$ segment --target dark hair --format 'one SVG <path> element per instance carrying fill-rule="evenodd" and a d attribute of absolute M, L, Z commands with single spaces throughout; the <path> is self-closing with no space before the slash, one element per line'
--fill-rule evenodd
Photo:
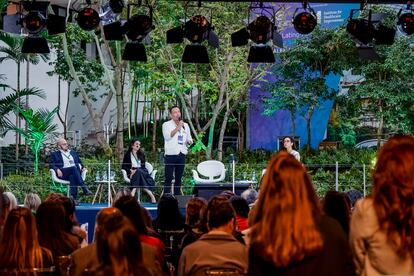
<path fill-rule="evenodd" d="M 125 216 L 131 221 L 135 228 L 138 233 L 138 234 L 142 234 L 146 235 L 147 234 L 147 230 L 144 221 L 142 217 L 141 207 L 135 198 L 131 196 L 122 196 L 114 203 L 114 207 L 118 208 L 123 214 Z"/>
<path fill-rule="evenodd" d="M 284 144 L 284 140 L 287 138 L 289 138 L 292 144 L 292 149 L 295 149 L 296 148 L 295 143 L 295 141 L 293 137 L 289 136 L 285 136 L 282 141 L 283 141 Z"/>
<path fill-rule="evenodd" d="M 231 221 L 234 217 L 234 212 L 232 207 L 228 199 L 223 196 L 218 195 L 211 198 L 208 203 L 206 211 L 207 215 L 207 221 L 209 228 L 217 228 L 226 224 Z"/>
<path fill-rule="evenodd" d="M 172 111 L 172 109 L 177 108 L 181 111 L 180 107 L 178 105 L 174 105 L 169 108 L 169 113 L 173 112 Z"/>
<path fill-rule="evenodd" d="M 233 196 L 230 200 L 230 202 L 233 208 L 237 215 L 244 218 L 248 218 L 248 216 L 250 209 L 248 204 L 246 200 L 240 196 Z"/>
<path fill-rule="evenodd" d="M 65 231 L 70 232 L 72 231 L 72 227 L 78 225 L 75 214 L 76 209 L 75 204 L 72 198 L 70 198 L 58 193 L 52 193 L 48 195 L 48 197 L 44 200 L 46 201 L 50 201 L 54 202 L 61 203 L 64 208 L 65 212 L 65 218 L 64 227 Z"/>
<path fill-rule="evenodd" d="M 145 164 L 146 160 L 145 159 L 145 154 L 141 146 L 137 152 L 137 158 L 140 159 L 141 164 Z M 134 138 L 130 141 L 128 150 L 126 154 L 131 153 L 133 144 L 138 141 L 139 143 L 140 141 L 140 140 L 136 138 Z"/>
<path fill-rule="evenodd" d="M 345 198 L 347 195 L 340 193 L 336 191 L 328 191 L 325 196 L 323 202 L 323 209 L 326 214 L 331 217 L 338 221 L 344 231 L 348 235 L 349 233 L 350 221 L 350 217 L 349 208 Z"/>
<path fill-rule="evenodd" d="M 364 197 L 362 193 L 359 191 L 355 189 L 352 189 L 348 191 L 347 190 L 346 194 L 350 201 L 350 203 L 352 208 L 354 207 L 356 202 L 360 199 Z"/>
<path fill-rule="evenodd" d="M 171 194 L 164 194 L 160 199 L 158 203 L 157 210 L 157 217 L 154 221 L 154 230 L 158 231 L 159 230 L 178 230 L 183 229 L 184 225 L 184 221 L 183 217 L 180 212 L 178 206 L 178 202 L 176 198 Z"/>
<path fill-rule="evenodd" d="M 195 227 L 200 225 L 202 214 L 205 210 L 207 206 L 207 202 L 204 198 L 198 197 L 194 197 L 196 198 L 192 198 L 187 202 L 186 211 L 186 224 L 192 227 Z"/>

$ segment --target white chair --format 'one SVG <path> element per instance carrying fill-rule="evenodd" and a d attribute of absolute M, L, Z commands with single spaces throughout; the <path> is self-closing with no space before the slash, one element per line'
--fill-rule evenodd
<path fill-rule="evenodd" d="M 157 170 L 154 170 L 152 165 L 150 163 L 146 162 L 145 161 L 145 166 L 147 170 L 150 175 L 154 180 L 155 182 L 155 176 L 157 172 Z M 152 190 L 150 190 L 146 188 L 142 188 L 148 195 L 150 197 L 151 201 L 151 203 L 156 203 L 156 201 L 155 197 L 151 191 Z M 141 188 L 138 188 L 134 187 L 131 193 L 132 193 L 133 197 L 135 194 L 135 192 L 138 192 L 138 201 L 141 202 Z M 122 174 L 125 182 L 129 184 L 130 183 L 130 179 L 128 177 L 126 170 L 122 169 Z"/>
<path fill-rule="evenodd" d="M 70 194 L 70 183 L 69 181 L 58 178 L 55 170 L 51 169 L 50 170 L 51 174 L 53 183 L 59 183 L 67 186 L 67 195 L 69 198 Z M 82 171 L 81 176 L 84 181 L 85 181 L 86 177 L 87 169 L 86 169 Z"/>
<path fill-rule="evenodd" d="M 197 184 L 208 184 L 217 183 L 223 181 L 225 178 L 225 174 L 226 170 L 224 165 L 222 162 L 215 160 L 207 160 L 209 161 L 204 161 L 199 164 L 198 163 L 197 170 L 192 170 L 193 176 L 193 178 Z M 206 177 L 208 178 L 201 178 L 200 175 Z"/>

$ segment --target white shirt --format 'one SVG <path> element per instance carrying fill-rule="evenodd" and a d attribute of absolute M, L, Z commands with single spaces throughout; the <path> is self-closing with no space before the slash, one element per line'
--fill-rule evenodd
<path fill-rule="evenodd" d="M 299 162 L 300 160 L 300 156 L 299 152 L 296 151 L 292 149 L 289 153 L 295 157 L 295 160 L 296 158 Z"/>
<path fill-rule="evenodd" d="M 140 159 L 138 159 L 134 156 L 132 152 L 130 153 L 131 157 L 131 162 L 132 168 L 137 168 L 141 167 L 141 163 Z"/>
<path fill-rule="evenodd" d="M 70 155 L 70 151 L 65 152 L 61 150 L 60 151 L 62 156 L 63 162 L 63 166 L 64 164 L 63 168 L 65 168 L 75 166 L 75 163 L 73 158 L 71 154 Z"/>
<path fill-rule="evenodd" d="M 168 121 L 163 123 L 162 128 L 164 139 L 164 145 L 165 155 L 177 155 L 181 153 L 185 155 L 188 153 L 187 144 L 191 144 L 193 142 L 190 129 L 188 124 L 184 123 L 183 127 L 171 138 L 171 132 L 175 129 L 177 125 L 172 119 Z M 179 136 L 182 136 L 182 143 L 179 142 Z"/>

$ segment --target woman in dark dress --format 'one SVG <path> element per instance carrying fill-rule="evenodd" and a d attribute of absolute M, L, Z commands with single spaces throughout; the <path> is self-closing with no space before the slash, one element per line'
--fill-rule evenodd
<path fill-rule="evenodd" d="M 137 187 L 141 187 L 146 188 L 153 191 L 155 186 L 155 182 L 149 174 L 148 170 L 145 166 L 145 162 L 146 162 L 144 153 L 140 147 L 140 140 L 134 139 L 130 142 L 130 146 L 127 152 L 125 153 L 122 164 L 122 169 L 126 171 L 129 179 L 130 179 L 130 184 L 133 188 Z"/>

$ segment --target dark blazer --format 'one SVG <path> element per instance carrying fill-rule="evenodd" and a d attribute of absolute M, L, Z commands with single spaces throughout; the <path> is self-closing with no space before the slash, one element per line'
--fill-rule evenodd
<path fill-rule="evenodd" d="M 51 169 L 55 170 L 63 168 L 64 164 L 62 156 L 61 151 L 58 150 L 51 153 L 50 162 L 49 166 L 50 166 Z M 84 167 L 78 155 L 74 150 L 70 150 L 70 153 L 74 159 L 75 165 L 78 169 L 80 164 L 81 168 L 83 168 Z"/>
<path fill-rule="evenodd" d="M 131 150 L 128 150 L 125 154 L 123 158 L 122 167 L 127 173 L 128 177 L 130 177 L 132 167 L 131 154 Z M 141 163 L 141 168 L 145 168 L 145 164 L 146 160 L 145 159 L 145 155 L 143 151 L 140 150 L 137 152 L 137 156 Z"/>

